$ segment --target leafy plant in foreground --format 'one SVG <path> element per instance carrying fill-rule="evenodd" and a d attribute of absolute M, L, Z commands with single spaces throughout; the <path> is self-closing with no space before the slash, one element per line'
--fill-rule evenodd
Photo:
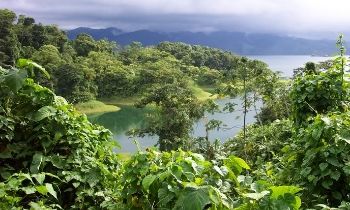
<path fill-rule="evenodd" d="M 241 159 L 233 156 L 224 161 L 226 164 L 211 162 L 207 161 L 199 154 L 184 151 L 158 152 L 150 149 L 148 152 L 140 152 L 132 157 L 125 166 L 125 173 L 123 179 L 124 187 L 122 193 L 123 197 L 130 208 L 141 209 L 156 209 L 160 208 L 171 209 L 202 209 L 210 207 L 213 209 L 228 209 L 232 208 L 233 202 L 232 198 L 235 193 L 234 187 L 238 184 L 237 180 L 237 176 L 243 169 L 247 169 L 250 167 Z"/>
<path fill-rule="evenodd" d="M 298 135 L 293 139 L 296 139 L 296 146 L 291 148 L 290 153 L 286 154 L 286 160 L 290 163 L 289 170 L 284 172 L 285 177 L 292 177 L 294 183 L 298 183 L 305 188 L 304 192 L 306 204 L 311 204 L 324 203 L 333 206 L 339 205 L 341 201 L 349 201 L 350 181 L 350 129 L 350 112 L 343 113 L 329 113 L 325 115 L 317 115 L 307 127 L 300 129 Z M 299 171 L 294 174 L 293 171 Z"/>
<path fill-rule="evenodd" d="M 60 208 L 67 209 L 97 209 L 118 206 L 117 179 L 120 165 L 116 156 L 111 149 L 115 144 L 111 140 L 109 131 L 99 126 L 90 124 L 86 117 L 76 112 L 72 106 L 67 104 L 64 99 L 55 95 L 52 91 L 37 84 L 31 79 L 26 78 L 28 71 L 24 69 L 1 70 L 0 81 L 0 204 L 1 209 L 24 208 L 43 206 L 56 209 Z"/>
<path fill-rule="evenodd" d="M 263 181 L 259 181 L 260 185 L 252 181 L 252 177 L 239 175 L 244 171 L 251 168 L 240 158 L 233 156 L 214 161 L 206 161 L 203 156 L 195 153 L 182 151 L 160 152 L 149 150 L 146 152 L 140 152 L 133 156 L 124 166 L 125 171 L 122 182 L 124 185 L 122 192 L 122 197 L 129 208 L 134 209 L 176 209 L 191 210 L 214 209 L 248 209 L 252 210 L 265 209 L 299 209 L 301 203 L 300 199 L 296 194 L 302 189 L 292 186 L 274 186 Z"/>

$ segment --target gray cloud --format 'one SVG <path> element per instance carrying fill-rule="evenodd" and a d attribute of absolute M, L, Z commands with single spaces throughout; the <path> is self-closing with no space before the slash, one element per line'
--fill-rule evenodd
<path fill-rule="evenodd" d="M 350 27 L 350 19 L 348 13 L 350 9 L 350 1 L 346 0 L 226 0 L 59 0 L 0 0 L 0 8 L 7 8 L 13 10 L 18 14 L 24 14 L 33 17 L 44 24 L 56 24 L 64 28 L 71 28 L 82 26 L 98 28 L 109 27 L 117 27 L 125 30 L 148 29 L 162 31 L 214 31 L 218 30 L 272 33 L 280 33 L 292 35 L 315 37 L 326 37 L 337 34 Z"/>

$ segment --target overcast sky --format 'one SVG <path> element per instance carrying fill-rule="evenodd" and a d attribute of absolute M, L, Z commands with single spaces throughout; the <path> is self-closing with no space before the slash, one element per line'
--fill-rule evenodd
<path fill-rule="evenodd" d="M 56 24 L 65 29 L 83 26 L 96 28 L 115 27 L 128 31 L 140 29 L 147 29 L 161 31 L 200 31 L 209 32 L 218 30 L 265 33 L 276 33 L 295 36 L 314 38 L 335 38 L 340 32 L 345 33 L 350 30 L 350 0 L 0 0 L 0 8 L 8 8 L 19 14 L 23 14 L 34 17 L 37 21 L 47 24 Z"/>

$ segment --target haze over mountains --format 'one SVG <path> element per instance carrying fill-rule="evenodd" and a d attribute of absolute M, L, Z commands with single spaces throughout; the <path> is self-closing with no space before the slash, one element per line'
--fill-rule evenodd
<path fill-rule="evenodd" d="M 85 27 L 80 27 L 66 32 L 70 39 L 75 39 L 76 36 L 81 33 L 85 33 L 89 34 L 96 39 L 101 39 L 105 38 L 112 41 L 115 41 L 122 46 L 127 45 L 134 41 L 140 42 L 144 45 L 155 45 L 163 41 L 182 42 L 189 44 L 195 44 L 218 48 L 236 53 L 242 55 L 325 55 L 334 55 L 337 51 L 334 40 L 316 40 L 271 34 L 248 33 L 240 32 L 234 32 L 220 31 L 208 33 L 198 32 L 158 32 L 147 30 L 141 30 L 130 32 L 124 32 L 117 28 L 94 29 Z"/>

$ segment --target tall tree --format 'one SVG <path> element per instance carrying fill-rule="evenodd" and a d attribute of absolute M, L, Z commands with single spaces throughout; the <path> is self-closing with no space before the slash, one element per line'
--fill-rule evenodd
<path fill-rule="evenodd" d="M 97 51 L 98 47 L 96 41 L 90 35 L 86 34 L 79 34 L 75 40 L 74 39 L 73 45 L 76 51 L 78 56 L 86 56 L 88 55 L 90 51 Z"/>
<path fill-rule="evenodd" d="M 143 107 L 150 104 L 155 104 L 158 110 L 148 117 L 148 126 L 136 132 L 141 136 L 146 134 L 159 136 L 158 144 L 161 151 L 167 151 L 179 148 L 187 149 L 190 139 L 190 132 L 192 129 L 193 123 L 204 116 L 204 109 L 200 102 L 196 98 L 189 89 L 179 84 L 173 83 L 175 84 L 168 84 L 155 88 L 144 97 L 138 104 L 139 107 Z"/>
<path fill-rule="evenodd" d="M 0 12 L 0 66 L 4 66 L 8 65 L 13 66 L 19 55 L 19 45 L 14 29 L 14 24 L 13 24 L 16 19 L 16 14 L 13 12 L 7 9 L 1 9 Z"/>

